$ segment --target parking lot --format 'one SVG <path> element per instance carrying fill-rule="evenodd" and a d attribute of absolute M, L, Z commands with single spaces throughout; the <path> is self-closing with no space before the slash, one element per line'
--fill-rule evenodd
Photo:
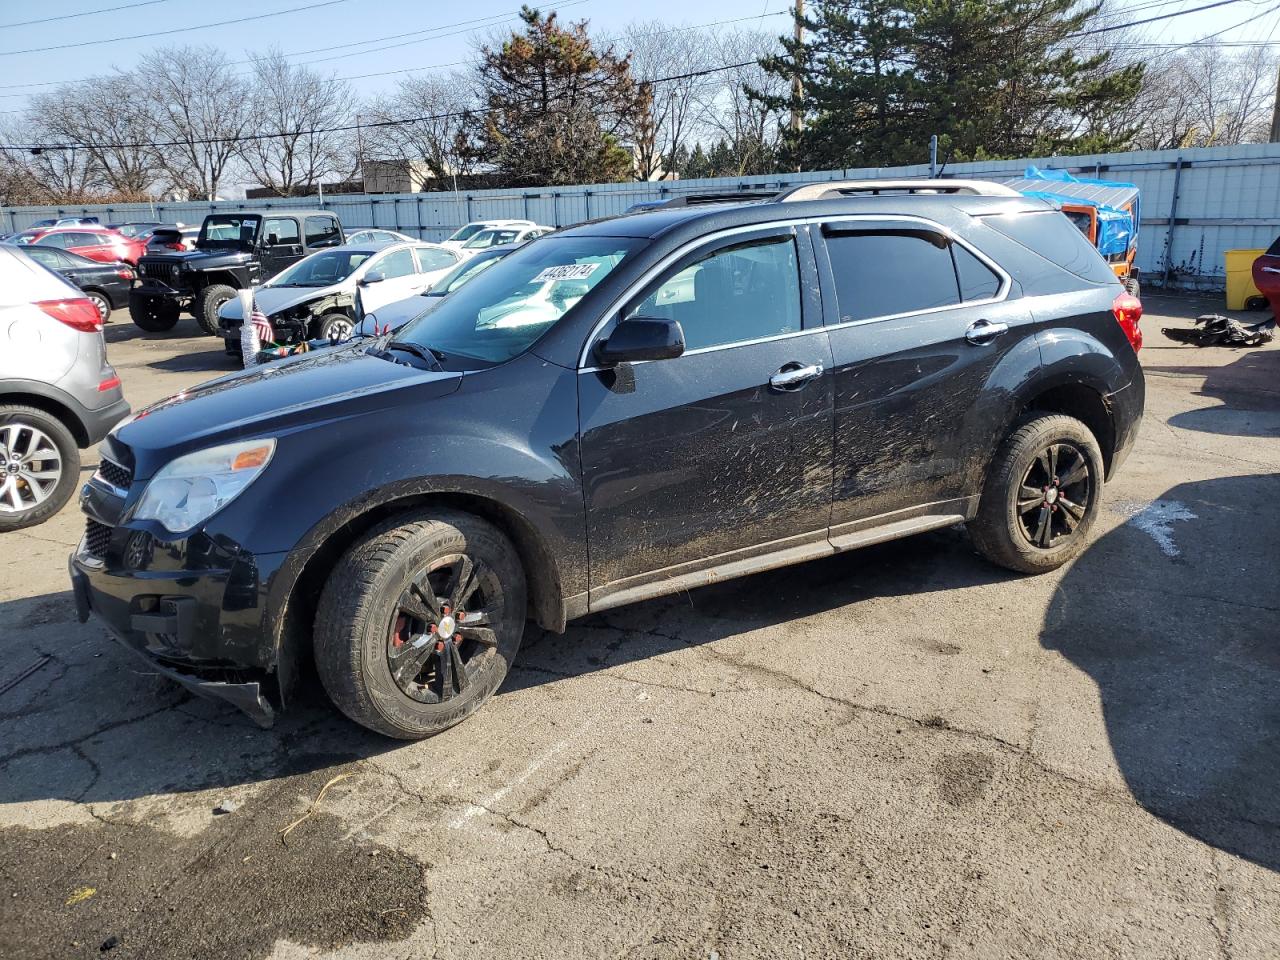
<path fill-rule="evenodd" d="M 1146 297 L 1147 414 L 1138 446 L 1108 496 L 1091 548 L 1062 571 L 1023 579 L 979 560 L 961 528 L 945 530 L 592 616 L 557 637 L 530 626 L 517 665 L 496 698 L 466 724 L 421 744 L 390 742 L 346 722 L 317 695 L 265 732 L 225 705 L 194 699 L 117 649 L 98 622 L 76 623 L 65 564 L 83 525 L 74 502 L 47 524 L 4 536 L 0 592 L 0 685 L 37 665 L 0 697 L 0 956 L 165 957 L 906 957 L 1269 957 L 1280 953 L 1280 342 L 1255 350 L 1175 346 L 1158 330 L 1218 308 L 1218 301 Z M 134 409 L 232 368 L 221 347 L 185 318 L 171 334 L 142 334 L 120 310 L 107 330 L 111 357 Z"/>

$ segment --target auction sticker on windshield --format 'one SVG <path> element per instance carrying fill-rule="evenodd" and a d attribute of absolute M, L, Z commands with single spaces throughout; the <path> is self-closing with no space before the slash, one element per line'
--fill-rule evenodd
<path fill-rule="evenodd" d="M 567 280 L 580 280 L 587 279 L 600 265 L 599 261 L 548 267 L 534 277 L 531 282 L 537 282 Z"/>

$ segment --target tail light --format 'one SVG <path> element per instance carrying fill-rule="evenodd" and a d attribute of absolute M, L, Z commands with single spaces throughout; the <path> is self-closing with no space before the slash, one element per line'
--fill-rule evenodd
<path fill-rule="evenodd" d="M 123 280 L 133 280 L 135 277 L 133 270 L 129 268 L 122 268 L 115 271 L 118 277 Z"/>
<path fill-rule="evenodd" d="M 184 251 L 185 248 L 181 241 L 176 241 L 172 242 L 166 243 L 161 246 L 165 249 L 176 251 Z"/>
<path fill-rule="evenodd" d="M 103 328 L 101 317 L 95 304 L 87 298 L 69 298 L 64 299 L 37 301 L 33 304 L 49 316 L 70 327 L 81 332 L 92 333 L 100 332 Z"/>
<path fill-rule="evenodd" d="M 1143 314 L 1143 308 L 1139 299 L 1126 291 L 1118 295 L 1112 305 L 1112 310 L 1115 317 L 1136 353 L 1142 348 L 1143 338 L 1139 323 Z"/>

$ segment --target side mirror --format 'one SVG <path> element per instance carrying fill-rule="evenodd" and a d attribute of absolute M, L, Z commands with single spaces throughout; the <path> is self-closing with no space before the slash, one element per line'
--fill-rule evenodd
<path fill-rule="evenodd" d="M 675 320 L 633 317 L 619 322 L 609 337 L 596 345 L 595 352 L 600 363 L 610 366 L 626 362 L 669 359 L 681 356 L 685 348 L 685 338 L 680 324 Z"/>
<path fill-rule="evenodd" d="M 359 281 L 360 285 L 365 286 L 381 282 L 385 279 L 384 274 L 379 271 L 370 271 Z"/>
<path fill-rule="evenodd" d="M 279 239 L 277 234 L 272 233 L 268 235 L 267 242 L 267 246 L 275 246 L 279 245 Z"/>

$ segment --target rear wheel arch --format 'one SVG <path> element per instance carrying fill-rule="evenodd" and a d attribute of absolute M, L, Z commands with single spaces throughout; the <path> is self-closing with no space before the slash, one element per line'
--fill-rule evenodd
<path fill-rule="evenodd" d="M 557 633 L 565 630 L 565 609 L 562 586 L 556 561 L 531 523 L 514 509 L 492 498 L 461 492 L 435 492 L 397 497 L 374 504 L 325 531 L 318 545 L 305 557 L 296 576 L 282 585 L 265 615 L 276 624 L 277 671 L 282 696 L 288 696 L 303 659 L 309 653 L 311 633 L 318 610 L 319 597 L 331 573 L 347 550 L 372 528 L 396 516 L 429 514 L 432 508 L 469 514 L 485 519 L 510 539 L 520 559 L 527 583 L 529 616 L 543 628 Z"/>
<path fill-rule="evenodd" d="M 91 445 L 87 427 L 76 413 L 71 408 L 52 397 L 19 390 L 11 392 L 0 386 L 0 405 L 10 405 L 29 406 L 40 410 L 59 420 L 73 436 L 79 448 L 84 449 Z"/>
<path fill-rule="evenodd" d="M 1116 441 L 1116 433 L 1112 409 L 1103 392 L 1087 384 L 1076 382 L 1062 384 L 1042 389 L 1023 405 L 1009 432 L 1016 428 L 1017 423 L 1032 413 L 1056 413 L 1070 416 L 1084 423 L 1093 435 L 1102 453 L 1106 474 L 1110 476 Z"/>

